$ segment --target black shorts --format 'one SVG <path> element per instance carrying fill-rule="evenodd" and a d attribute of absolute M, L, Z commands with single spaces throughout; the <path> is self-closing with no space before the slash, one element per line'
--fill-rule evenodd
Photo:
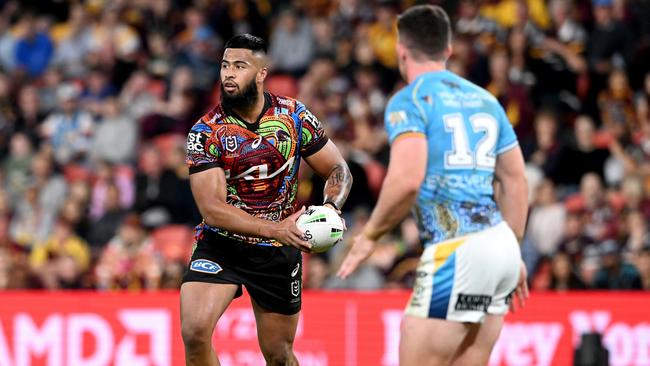
<path fill-rule="evenodd" d="M 298 249 L 286 246 L 282 247 L 265 246 L 248 244 L 227 238 L 205 229 L 203 237 L 199 239 L 183 278 L 183 282 L 203 282 L 221 284 L 234 284 L 239 286 L 235 297 L 242 296 L 242 284 L 257 304 L 267 310 L 287 315 L 291 315 L 300 311 L 301 307 L 302 267 L 302 255 Z"/>

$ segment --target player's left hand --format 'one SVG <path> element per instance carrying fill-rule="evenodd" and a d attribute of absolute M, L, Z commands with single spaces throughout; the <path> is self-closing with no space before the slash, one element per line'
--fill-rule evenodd
<path fill-rule="evenodd" d="M 515 290 L 514 296 L 519 304 L 519 308 L 524 308 L 525 302 L 529 296 L 529 292 L 527 282 L 527 270 L 525 264 L 522 259 L 520 266 L 520 272 L 517 286 Z M 515 299 L 513 298 L 510 303 L 510 311 L 514 313 L 515 311 Z"/>
<path fill-rule="evenodd" d="M 355 237 L 353 246 L 346 256 L 340 268 L 337 273 L 337 276 L 343 279 L 347 278 L 350 274 L 356 270 L 359 265 L 371 255 L 374 250 L 376 245 L 376 241 L 367 238 L 363 233 Z"/>
<path fill-rule="evenodd" d="M 323 206 L 329 207 L 337 213 L 341 219 L 343 224 L 343 227 L 344 231 L 347 231 L 347 227 L 346 222 L 342 215 L 342 212 L 330 203 L 324 203 Z"/>

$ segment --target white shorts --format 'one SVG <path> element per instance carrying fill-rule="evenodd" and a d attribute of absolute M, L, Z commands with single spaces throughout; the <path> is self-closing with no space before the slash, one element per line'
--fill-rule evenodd
<path fill-rule="evenodd" d="M 521 258 L 520 249 L 514 234 L 507 223 L 503 222 L 495 226 L 477 233 L 444 241 L 427 247 L 422 254 L 418 268 L 413 292 L 405 313 L 416 317 L 445 319 L 452 321 L 478 323 L 483 321 L 486 314 L 504 315 L 507 311 L 511 295 L 515 289 L 518 281 Z"/>

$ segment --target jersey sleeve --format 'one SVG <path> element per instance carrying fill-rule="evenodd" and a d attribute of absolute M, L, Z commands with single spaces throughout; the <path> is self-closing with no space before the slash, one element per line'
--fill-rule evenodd
<path fill-rule="evenodd" d="M 406 134 L 413 133 L 426 135 L 426 128 L 427 122 L 425 118 L 424 112 L 419 104 L 411 98 L 406 97 L 402 92 L 398 92 L 388 103 L 385 111 L 384 122 L 389 141 L 391 144 L 399 137 Z"/>
<path fill-rule="evenodd" d="M 496 151 L 496 155 L 498 155 L 508 151 L 517 146 L 518 146 L 518 141 L 512 125 L 508 119 L 506 114 L 502 107 L 498 104 L 499 130 L 499 134 L 497 142 Z"/>
<path fill-rule="evenodd" d="M 302 141 L 300 150 L 302 157 L 307 157 L 316 153 L 324 147 L 328 140 L 321 123 L 302 103 L 297 102 L 296 107 L 296 113 L 301 122 L 302 128 Z"/>
<path fill-rule="evenodd" d="M 213 134 L 213 130 L 206 124 L 199 120 L 192 128 L 188 134 L 187 139 L 187 145 L 186 164 L 188 165 L 190 174 L 199 172 L 220 166 L 220 158 L 221 154 L 220 149 L 216 141 L 212 138 Z"/>

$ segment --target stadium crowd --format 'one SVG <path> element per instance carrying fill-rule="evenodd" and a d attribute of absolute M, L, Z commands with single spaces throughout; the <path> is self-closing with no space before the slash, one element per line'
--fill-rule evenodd
<path fill-rule="evenodd" d="M 201 220 L 192 199 L 185 161 L 185 136 L 195 120 L 219 101 L 219 66 L 223 43 L 234 34 L 253 33 L 269 40 L 272 71 L 266 85 L 270 91 L 299 98 L 323 123 L 348 160 L 355 182 L 344 212 L 352 239 L 375 202 L 388 160 L 389 149 L 383 127 L 383 110 L 390 95 L 404 85 L 396 68 L 395 14 L 417 1 L 146 0 L 0 1 L 0 289 L 33 288 L 56 289 L 146 289 L 177 288 L 192 247 L 192 227 Z M 650 289 L 650 2 L 641 0 L 459 0 L 439 2 L 451 15 L 455 29 L 454 52 L 447 68 L 488 89 L 500 100 L 519 138 L 527 163 L 531 210 L 523 251 L 533 289 Z M 345 282 L 333 276 L 348 243 L 337 246 L 326 254 L 306 256 L 306 287 L 318 289 L 348 288 L 365 289 L 411 287 L 420 251 L 417 226 L 408 218 L 384 240 L 369 262 Z M 306 204 L 320 204 L 323 181 L 302 168 L 299 199 Z"/>

